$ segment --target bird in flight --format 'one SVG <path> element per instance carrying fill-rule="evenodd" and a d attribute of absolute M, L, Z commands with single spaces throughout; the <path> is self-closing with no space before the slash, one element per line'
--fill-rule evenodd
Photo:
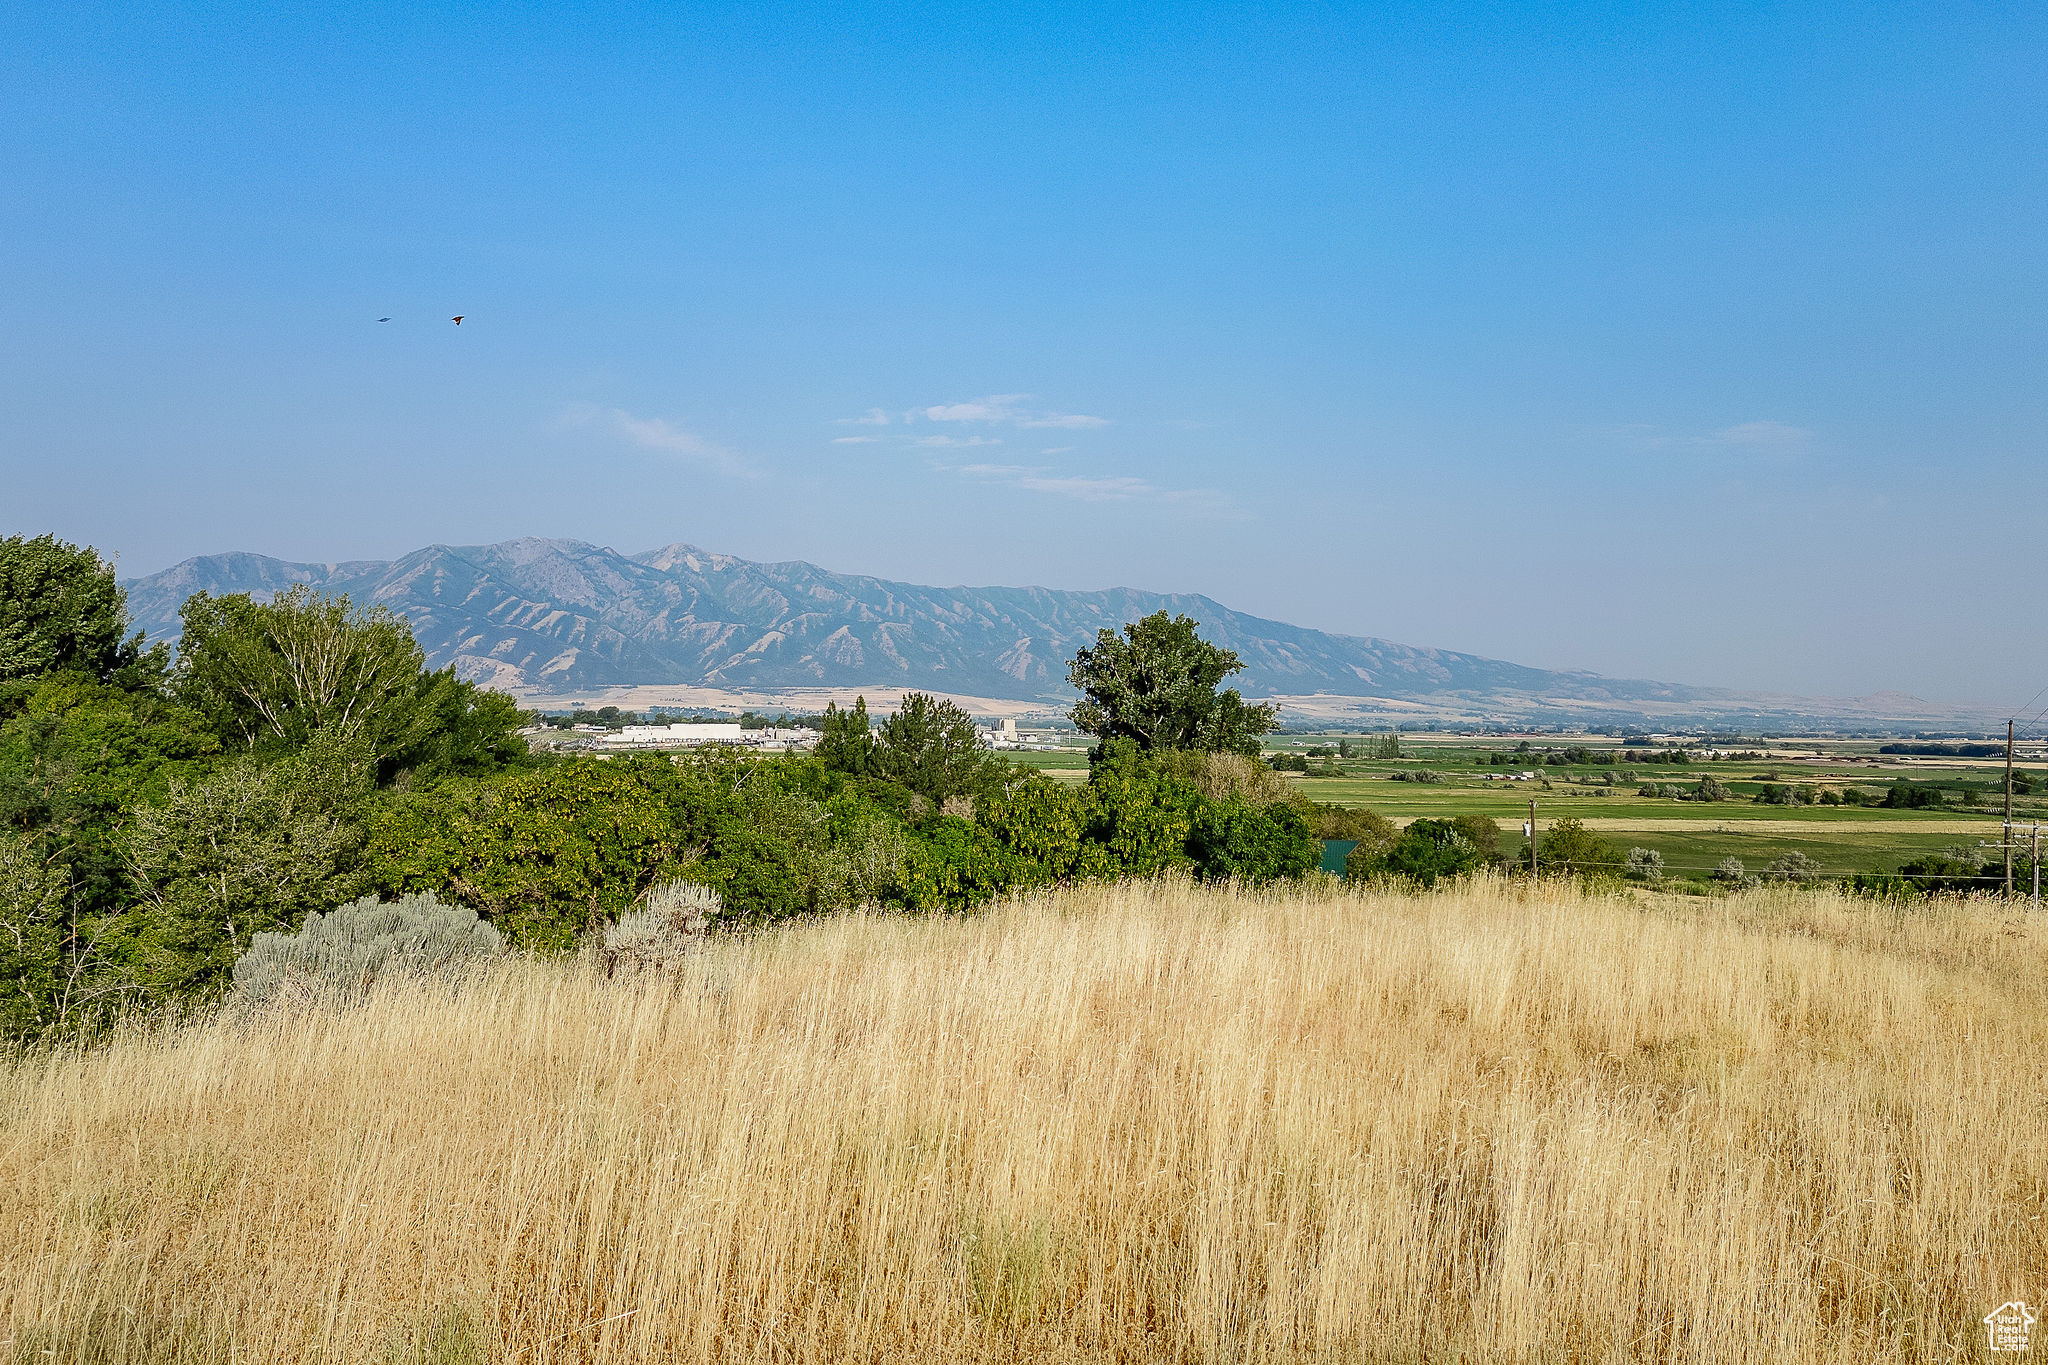
<path fill-rule="evenodd" d="M 452 320 L 456 325 L 460 325 L 466 315 L 457 315 L 452 318 Z"/>
<path fill-rule="evenodd" d="M 393 319 L 387 317 L 383 317 L 376 320 L 379 323 L 387 323 Z"/>

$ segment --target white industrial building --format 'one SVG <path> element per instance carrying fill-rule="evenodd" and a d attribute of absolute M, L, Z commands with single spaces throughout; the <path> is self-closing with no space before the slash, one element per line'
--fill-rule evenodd
<path fill-rule="evenodd" d="M 739 744 L 747 742 L 746 733 L 738 722 L 722 723 L 684 722 L 665 725 L 629 725 L 603 736 L 603 742 L 608 744 L 643 747 L 677 745 L 697 745 L 711 743 Z"/>
<path fill-rule="evenodd" d="M 609 747 L 689 747 L 711 744 L 755 746 L 778 745 L 793 748 L 805 747 L 817 740 L 817 732 L 800 728 L 780 728 L 744 729 L 739 722 L 679 722 L 665 725 L 630 725 L 600 736 L 598 741 Z"/>

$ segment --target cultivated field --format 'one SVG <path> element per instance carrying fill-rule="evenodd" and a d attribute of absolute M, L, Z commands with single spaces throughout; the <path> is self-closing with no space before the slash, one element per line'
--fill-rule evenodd
<path fill-rule="evenodd" d="M 1673 877 L 1703 880 L 1722 858 L 1735 857 L 1756 871 L 1786 853 L 1805 853 L 1830 876 L 1896 868 L 1901 862 L 1954 848 L 1973 849 L 1999 841 L 2004 769 L 1998 761 L 1879 755 L 1876 742 L 1811 739 L 1771 742 L 1765 757 L 1680 764 L 1621 763 L 1546 767 L 1539 749 L 1584 741 L 1596 750 L 1618 750 L 1627 742 L 1613 737 L 1543 737 L 1537 754 L 1503 768 L 1487 763 L 1488 755 L 1513 746 L 1445 736 L 1402 736 L 1405 758 L 1338 760 L 1339 776 L 1295 777 L 1297 789 L 1319 802 L 1369 807 L 1402 825 L 1417 817 L 1481 815 L 1500 823 L 1504 850 L 1524 849 L 1520 831 L 1534 797 L 1540 826 L 1569 815 L 1621 849 L 1639 845 L 1659 852 Z M 1895 779 L 1941 787 L 1975 804 L 1916 809 L 1755 803 L 1766 781 L 1839 794 L 1852 788 L 1881 795 Z M 2034 788 L 2015 802 L 2016 819 L 2048 823 L 2048 767 L 2029 749 L 2018 768 Z M 1687 790 L 1708 774 L 1732 788 L 1733 800 L 1706 803 L 1638 795 L 1642 783 Z M 1269 746 L 1283 752 L 1335 745 L 1338 737 L 1289 735 Z M 1606 765 L 1635 774 L 1611 787 L 1600 780 Z M 1517 770 L 1534 770 L 1533 782 L 1486 780 Z M 1433 774 L 1435 782 L 1393 780 L 1420 772 Z M 1372 738 L 1349 736 L 1362 747 Z"/>
<path fill-rule="evenodd" d="M 17 1361 L 1320 1360 L 1868 1361 L 1977 1359 L 1984 1312 L 2048 1289 L 2048 931 L 2001 912 L 1944 905 L 1903 915 L 1825 895 L 1634 899 L 1494 883 L 1418 898 L 1313 889 L 1246 897 L 1169 882 L 1076 890 L 961 919 L 855 917 L 707 947 L 680 978 L 605 980 L 583 965 L 512 961 L 468 988 L 392 987 L 358 1008 L 192 1026 L 0 1071 L 0 1335 Z"/>

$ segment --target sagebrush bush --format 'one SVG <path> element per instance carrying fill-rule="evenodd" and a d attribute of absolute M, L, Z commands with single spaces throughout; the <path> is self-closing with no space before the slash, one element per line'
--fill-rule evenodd
<path fill-rule="evenodd" d="M 679 965 L 685 954 L 700 944 L 723 910 L 719 892 L 706 886 L 678 882 L 659 886 L 649 893 L 644 908 L 628 913 L 606 927 L 598 956 L 607 976 L 620 971 L 669 970 Z"/>
<path fill-rule="evenodd" d="M 1791 851 L 1774 860 L 1766 869 L 1767 875 L 1773 879 L 1794 882 L 1813 882 L 1820 878 L 1822 871 L 1820 864 L 1809 855 L 1798 851 Z"/>
<path fill-rule="evenodd" d="M 427 976 L 493 956 L 505 950 L 501 934 L 468 907 L 443 903 L 428 892 L 386 903 L 370 895 L 324 914 L 310 913 L 297 933 L 257 932 L 248 951 L 235 962 L 232 973 L 237 995 L 248 1003 L 364 992 L 380 977 L 397 974 Z"/>
<path fill-rule="evenodd" d="M 1650 881 L 1660 880 L 1664 873 L 1664 859 L 1659 851 L 1642 847 L 1631 847 L 1627 852 L 1624 870 L 1629 877 Z"/>

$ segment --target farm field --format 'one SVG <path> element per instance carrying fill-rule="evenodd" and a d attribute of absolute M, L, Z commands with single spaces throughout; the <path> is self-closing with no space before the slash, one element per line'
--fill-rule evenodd
<path fill-rule="evenodd" d="M 1404 735 L 1402 759 L 1335 759 L 1338 776 L 1294 776 L 1295 787 L 1318 802 L 1371 808 L 1401 825 L 1416 818 L 1477 814 L 1501 824 L 1503 850 L 1526 850 L 1520 831 L 1535 798 L 1539 830 L 1551 820 L 1574 817 L 1617 846 L 1651 848 L 1662 855 L 1669 872 L 1698 878 L 1730 856 L 1756 869 L 1789 852 L 1805 853 L 1831 875 L 1895 868 L 1899 862 L 1951 848 L 1994 844 L 2000 839 L 2003 768 L 1999 764 L 1877 755 L 1875 743 L 1812 740 L 1778 741 L 1763 757 L 1675 764 L 1613 763 L 1612 768 L 1635 776 L 1610 786 L 1599 780 L 1604 764 L 1544 765 L 1541 748 L 1583 744 L 1596 752 L 1627 748 L 1626 740 L 1597 737 L 1540 740 L 1512 766 L 1489 765 L 1488 755 L 1511 751 L 1511 745 Z M 1839 792 L 1851 786 L 1880 795 L 1896 778 L 1976 796 L 1976 805 L 1894 810 L 1869 806 L 1758 804 L 1766 776 L 1780 785 Z M 2048 769 L 2031 757 L 2019 769 L 2034 790 L 2016 800 L 2015 819 L 2048 821 Z M 1645 782 L 1689 791 L 1706 774 L 1729 786 L 1733 800 L 1700 802 L 1636 794 Z M 1289 736 L 1269 746 L 1274 753 L 1333 747 L 1340 737 Z M 1487 780 L 1485 774 L 1536 772 L 1532 781 Z M 1395 774 L 1429 773 L 1434 781 L 1396 780 Z M 1360 736 L 1349 741 L 1363 749 L 1374 737 Z"/>
<path fill-rule="evenodd" d="M 1824 892 L 1757 892 L 1712 901 L 1480 880 L 1434 896 L 1311 886 L 1246 896 L 1172 880 L 1087 887 L 956 917 L 855 916 L 705 945 L 676 974 L 608 979 L 582 962 L 511 959 L 465 985 L 384 984 L 366 1002 L 126 1035 L 88 1053 L 31 1056 L 0 1068 L 0 1338 L 21 1362 L 897 1361 L 1560 1360 L 1763 1362 L 1975 1359 L 1985 1311 L 2036 1290 L 2048 1261 L 2045 927 L 1989 906 L 1942 904 L 1908 915 Z"/>

